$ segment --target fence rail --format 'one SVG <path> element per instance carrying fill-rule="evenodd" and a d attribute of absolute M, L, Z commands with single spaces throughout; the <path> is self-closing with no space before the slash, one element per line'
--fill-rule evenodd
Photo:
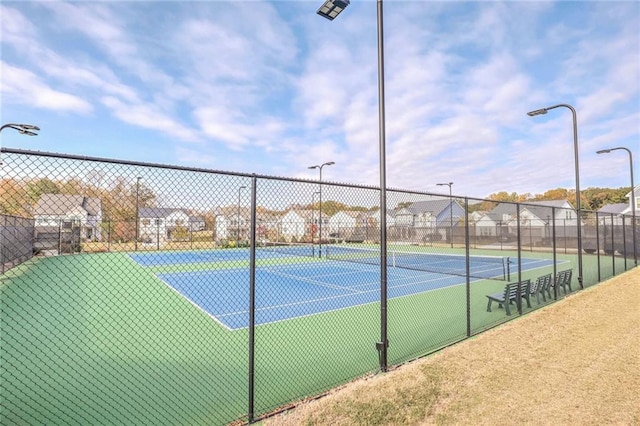
<path fill-rule="evenodd" d="M 0 424 L 41 423 L 119 423 L 218 424 L 252 422 L 286 405 L 387 367 L 379 356 L 381 327 L 389 327 L 388 365 L 400 364 L 462 340 L 636 266 L 640 243 L 631 216 L 580 212 L 563 203 L 514 204 L 396 189 L 387 190 L 387 221 L 388 324 L 381 324 L 379 189 L 372 187 L 293 179 L 18 150 L 3 148 L 0 208 L 1 241 L 0 310 L 2 325 L 0 356 Z M 487 306 L 487 296 L 505 292 L 505 286 L 571 270 L 572 282 L 525 294 L 521 283 L 510 310 Z M 583 253 L 578 253 L 578 223 L 582 228 Z"/>

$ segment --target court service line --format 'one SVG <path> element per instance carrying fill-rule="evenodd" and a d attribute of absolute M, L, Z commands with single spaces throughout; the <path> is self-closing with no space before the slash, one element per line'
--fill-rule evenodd
<path fill-rule="evenodd" d="M 300 281 L 305 282 L 323 287 L 334 289 L 345 290 L 350 291 L 361 292 L 358 290 L 354 289 L 351 287 L 347 287 L 335 285 L 316 280 L 309 278 L 286 273 L 275 270 L 272 270 L 265 268 L 262 270 L 269 273 L 287 278 L 294 279 Z"/>

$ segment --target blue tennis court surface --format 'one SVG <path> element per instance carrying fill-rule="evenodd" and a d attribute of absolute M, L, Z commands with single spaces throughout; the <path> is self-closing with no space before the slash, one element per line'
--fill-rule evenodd
<path fill-rule="evenodd" d="M 307 263 L 261 266 L 256 267 L 255 283 L 256 287 L 256 306 L 255 319 L 257 325 L 271 323 L 380 301 L 380 270 L 378 266 L 334 260 L 317 260 Z M 239 329 L 249 327 L 249 290 L 250 272 L 248 268 L 226 268 L 200 271 L 158 273 L 157 276 L 171 288 L 228 329 Z M 465 276 L 412 270 L 398 267 L 391 267 L 387 269 L 388 279 L 388 298 L 396 298 L 466 283 Z M 130 254 L 131 258 L 143 266 L 186 264 L 248 260 L 248 250 L 237 249 L 226 251 L 168 252 Z M 521 259 L 522 269 L 527 270 L 553 265 L 553 261 L 549 259 Z M 284 254 L 257 251 L 257 258 L 290 257 Z M 517 263 L 511 263 L 511 274 L 517 274 Z"/>
<path fill-rule="evenodd" d="M 310 266 L 294 265 L 256 268 L 256 324 L 263 324 L 376 302 L 380 297 L 380 272 L 372 267 L 356 267 L 330 265 L 325 266 L 315 265 Z M 229 329 L 248 328 L 249 284 L 249 269 L 237 269 L 159 274 L 159 278 Z M 388 270 L 389 298 L 399 297 L 459 284 L 465 280 L 461 277 L 411 271 L 398 268 Z"/>

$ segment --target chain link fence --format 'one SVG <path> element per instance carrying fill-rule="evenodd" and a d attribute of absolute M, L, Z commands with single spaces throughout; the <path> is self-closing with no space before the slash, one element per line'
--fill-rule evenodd
<path fill-rule="evenodd" d="M 380 212 L 378 188 L 8 149 L 4 149 L 0 193 L 2 268 L 0 279 L 0 335 L 1 424 L 112 424 L 116 423 L 193 424 L 245 423 L 349 381 L 433 352 L 635 266 L 640 239 L 634 237 L 633 217 L 581 212 L 581 217 L 566 203 L 515 204 L 394 189 L 387 190 L 387 212 Z M 387 265 L 380 266 L 380 214 L 387 214 Z M 516 289 L 514 298 L 496 302 L 510 287 Z M 388 273 L 386 292 L 380 282 L 382 268 Z M 572 271 L 568 283 L 558 280 L 562 271 Z"/>

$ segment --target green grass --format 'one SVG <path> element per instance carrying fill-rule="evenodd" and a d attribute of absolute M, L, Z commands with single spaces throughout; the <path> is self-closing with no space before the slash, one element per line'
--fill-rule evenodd
<path fill-rule="evenodd" d="M 143 268 L 121 253 L 101 253 L 34 259 L 5 273 L 0 280 L 0 337 L 1 423 L 80 424 L 108 423 L 151 424 L 223 424 L 246 417 L 248 408 L 248 330 L 227 330 L 157 279 L 152 272 L 198 270 L 202 265 Z M 378 356 L 374 343 L 380 340 L 380 307 L 375 303 L 260 326 L 256 328 L 255 365 L 255 414 L 260 415 L 289 402 L 320 393 L 358 377 L 378 370 Z M 466 337 L 466 295 L 464 285 L 389 300 L 389 363 L 395 365 Z M 486 312 L 486 294 L 504 289 L 504 282 L 483 280 L 473 283 L 471 289 L 471 325 L 474 332 L 507 319 L 502 309 Z M 593 257 L 585 257 L 585 270 L 593 271 Z M 548 268 L 522 274 L 527 278 L 545 273 Z M 523 257 L 550 257 L 546 254 L 523 252 Z M 571 262 L 560 267 L 575 267 L 575 256 L 567 255 Z"/>

